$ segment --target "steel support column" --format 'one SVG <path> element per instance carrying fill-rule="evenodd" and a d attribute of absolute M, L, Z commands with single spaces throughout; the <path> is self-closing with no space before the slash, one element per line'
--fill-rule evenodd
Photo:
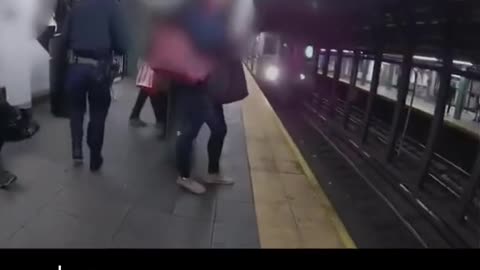
<path fill-rule="evenodd" d="M 341 70 L 343 58 L 343 50 L 339 49 L 337 53 L 332 84 L 330 89 L 328 112 L 328 116 L 333 117 L 335 113 L 337 95 Z"/>
<path fill-rule="evenodd" d="M 367 141 L 370 125 L 373 109 L 373 107 L 377 93 L 379 82 L 380 77 L 383 52 L 382 53 L 383 46 L 378 46 L 375 52 L 374 62 L 374 66 L 371 84 L 368 100 L 367 106 L 364 118 L 361 142 L 364 143 Z"/>
<path fill-rule="evenodd" d="M 474 198 L 476 189 L 480 186 L 480 146 L 479 148 L 476 161 L 474 164 L 473 170 L 470 177 L 468 184 L 465 188 L 464 186 L 464 191 L 462 195 L 462 204 L 461 219 L 463 219 L 467 213 L 468 207 Z"/>
<path fill-rule="evenodd" d="M 322 75 L 326 77 L 328 77 L 328 69 L 330 60 L 330 56 L 331 54 L 330 49 L 327 49 L 325 54 L 324 56 L 324 60 L 322 64 Z"/>
<path fill-rule="evenodd" d="M 367 79 L 368 75 L 369 65 L 367 60 L 365 60 L 361 62 L 361 67 L 362 73 L 361 80 L 361 84 L 364 85 L 367 83 Z"/>
<path fill-rule="evenodd" d="M 388 88 L 392 88 L 393 86 L 393 82 L 394 68 L 394 64 L 392 63 L 390 63 L 388 68 L 386 82 Z"/>
<path fill-rule="evenodd" d="M 328 72 L 330 59 L 331 53 L 330 49 L 326 49 L 324 57 L 324 61 L 323 61 L 321 69 L 322 69 L 322 74 L 323 78 L 319 81 L 320 83 L 321 88 L 319 94 L 320 92 L 321 98 L 321 103 L 323 103 L 324 98 L 326 98 L 328 94 L 329 93 L 325 93 L 327 90 L 329 85 Z M 319 108 L 323 110 L 323 105 L 322 104 Z"/>
<path fill-rule="evenodd" d="M 318 75 L 318 65 L 320 57 L 320 49 L 316 46 L 314 46 L 314 56 L 312 61 L 314 62 L 313 65 L 312 70 L 312 74 L 313 78 L 316 78 Z"/>
<path fill-rule="evenodd" d="M 428 140 L 426 146 L 426 148 L 421 161 L 421 166 L 418 177 L 417 182 L 419 186 L 422 186 L 425 178 L 428 173 L 429 166 L 432 158 L 434 154 L 434 148 L 440 133 L 444 120 L 445 109 L 447 104 L 450 89 L 450 85 L 452 76 L 453 60 L 453 52 L 451 46 L 446 46 L 442 59 L 443 59 L 443 66 L 440 72 L 440 88 L 438 93 L 437 98 L 433 119 L 431 126 Z"/>
<path fill-rule="evenodd" d="M 456 26 L 456 18 L 452 17 L 449 6 L 445 2 L 439 3 L 443 15 L 447 18 L 446 22 L 443 26 L 443 42 L 442 47 L 443 51 L 441 57 L 443 63 L 439 72 L 440 74 L 440 86 L 437 96 L 433 119 L 431 125 L 428 139 L 426 144 L 425 151 L 421 160 L 421 165 L 416 182 L 421 189 L 428 173 L 431 161 L 434 155 L 435 146 L 436 144 L 444 122 L 445 111 L 451 89 L 451 83 L 453 67 L 453 61 L 454 45 Z"/>
<path fill-rule="evenodd" d="M 401 73 L 398 85 L 397 101 L 395 107 L 394 116 L 392 120 L 392 124 L 388 139 L 388 142 L 386 152 L 386 157 L 385 157 L 388 162 L 391 162 L 395 156 L 396 151 L 396 145 L 401 131 L 402 121 L 405 115 L 406 100 L 408 95 L 410 82 L 410 77 L 413 65 L 413 47 L 411 47 L 406 50 L 401 67 Z"/>
<path fill-rule="evenodd" d="M 344 128 L 346 128 L 349 121 L 352 110 L 352 103 L 354 100 L 358 92 L 356 85 L 358 77 L 360 60 L 361 58 L 360 52 L 357 50 L 355 50 L 352 63 L 352 67 L 350 79 L 350 84 L 345 105 L 344 112 L 344 118 L 343 122 Z"/>

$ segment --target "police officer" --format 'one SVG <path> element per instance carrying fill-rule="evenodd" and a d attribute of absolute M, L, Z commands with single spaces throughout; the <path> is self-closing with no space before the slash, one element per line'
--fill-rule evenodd
<path fill-rule="evenodd" d="M 87 143 L 90 149 L 90 171 L 97 171 L 101 168 L 103 163 L 102 150 L 104 138 L 105 123 L 111 101 L 110 89 L 113 82 L 112 66 L 114 54 L 125 55 L 126 51 L 126 38 L 125 27 L 120 10 L 120 4 L 115 0 L 74 0 L 63 31 L 64 39 L 67 48 L 70 52 L 70 64 L 67 72 L 66 87 L 70 101 L 70 119 L 72 142 L 72 154 L 75 164 L 81 164 L 83 160 L 83 153 L 82 146 L 84 117 L 88 100 L 90 117 L 87 133 Z"/>

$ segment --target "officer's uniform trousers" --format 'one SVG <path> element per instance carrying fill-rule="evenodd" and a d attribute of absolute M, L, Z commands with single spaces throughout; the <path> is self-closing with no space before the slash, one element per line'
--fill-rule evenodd
<path fill-rule="evenodd" d="M 83 133 L 84 117 L 87 107 L 87 101 L 90 117 L 87 132 L 87 143 L 93 155 L 100 155 L 103 147 L 105 128 L 105 123 L 111 102 L 111 95 L 110 90 L 112 83 L 111 78 L 102 73 L 103 72 L 97 65 L 81 63 L 70 64 L 67 72 L 66 85 L 70 102 L 70 120 L 73 149 L 81 149 L 83 138 Z M 104 79 L 97 80 L 100 76 Z"/>

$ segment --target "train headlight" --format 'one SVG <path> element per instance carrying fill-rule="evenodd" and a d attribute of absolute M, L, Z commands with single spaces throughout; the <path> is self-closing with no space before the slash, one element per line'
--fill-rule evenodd
<path fill-rule="evenodd" d="M 302 73 L 301 75 L 300 73 L 300 80 L 302 80 L 302 81 L 306 79 L 306 75 Z"/>
<path fill-rule="evenodd" d="M 305 56 L 309 59 L 313 58 L 314 54 L 314 50 L 313 46 L 307 46 L 305 50 Z"/>
<path fill-rule="evenodd" d="M 268 66 L 265 71 L 265 75 L 266 79 L 270 81 L 274 81 L 278 80 L 280 72 L 278 67 L 274 66 Z"/>

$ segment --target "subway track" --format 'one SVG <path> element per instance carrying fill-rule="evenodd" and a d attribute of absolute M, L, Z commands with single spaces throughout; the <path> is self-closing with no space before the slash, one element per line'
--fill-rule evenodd
<path fill-rule="evenodd" d="M 362 126 L 363 113 L 359 108 L 354 108 L 345 130 L 342 125 L 344 103 L 339 99 L 335 112 L 335 117 L 327 117 L 328 100 L 315 93 L 296 101 L 297 105 L 282 103 L 271 88 L 264 84 L 262 88 L 289 130 L 298 141 L 305 141 L 304 152 L 315 145 L 312 161 L 322 165 L 321 173 L 329 176 L 332 181 L 320 184 L 331 185 L 343 181 L 342 187 L 351 195 L 367 188 L 371 191 L 362 194 L 352 202 L 368 205 L 369 211 L 379 211 L 374 215 L 381 215 L 392 224 L 395 220 L 403 229 L 393 226 L 386 231 L 395 231 L 401 240 L 395 242 L 397 246 L 442 248 L 447 247 L 461 248 L 478 246 L 478 221 L 474 218 L 462 221 L 458 213 L 461 206 L 459 199 L 463 191 L 463 186 L 469 175 L 456 165 L 437 154 L 431 166 L 428 180 L 422 188 L 418 188 L 413 181 L 415 173 L 405 173 L 414 171 L 423 152 L 424 146 L 408 136 L 404 138 L 400 154 L 396 159 L 395 165 L 389 165 L 376 158 L 382 154 L 388 135 L 389 126 L 375 117 L 372 122 L 368 144 L 360 146 L 359 137 Z M 301 120 L 292 119 L 292 116 L 301 116 Z M 372 206 L 379 204 L 387 208 L 378 207 Z M 351 225 L 348 229 L 352 230 L 355 225 Z M 371 204 L 370 200 L 379 200 Z M 310 138 L 308 143 L 305 138 Z M 362 183 L 362 188 L 357 187 Z"/>
<path fill-rule="evenodd" d="M 402 158 L 398 158 L 394 166 L 385 163 L 375 157 L 381 156 L 386 146 L 386 136 L 387 132 L 386 124 L 377 119 L 373 119 L 371 129 L 372 139 L 360 148 L 358 140 L 361 129 L 361 111 L 356 109 L 357 117 L 353 116 L 350 124 L 351 132 L 343 132 L 341 127 L 337 125 L 337 133 L 332 137 L 340 144 L 339 138 L 346 138 L 348 144 L 362 153 L 364 158 L 383 175 L 385 180 L 389 180 L 400 192 L 405 194 L 407 199 L 411 201 L 435 226 L 440 234 L 454 247 L 474 247 L 478 245 L 478 221 L 475 214 L 478 210 L 474 208 L 469 214 L 470 219 L 466 222 L 460 219 L 459 213 L 462 207 L 460 200 L 460 195 L 463 190 L 458 187 L 468 180 L 467 176 L 457 180 L 462 182 L 453 187 L 451 182 L 444 181 L 447 175 L 450 180 L 461 173 L 452 163 L 437 155 L 433 161 L 428 176 L 428 180 L 422 188 L 417 187 L 414 181 L 416 176 L 415 171 L 422 151 L 420 143 L 416 142 L 412 139 L 405 140 L 404 148 L 406 153 Z M 317 120 L 327 118 L 317 111 L 313 111 L 313 115 L 317 114 Z M 337 109 L 338 119 L 342 119 L 343 113 L 342 109 Z M 320 111 L 329 103 L 322 99 Z M 312 113 L 312 107 L 304 103 L 304 107 Z M 443 168 L 442 172 L 438 168 Z"/>
<path fill-rule="evenodd" d="M 454 197 L 460 199 L 463 187 L 469 179 L 470 174 L 446 158 L 436 153 L 432 162 L 429 175 L 429 179 L 440 185 Z M 397 164 L 399 170 L 411 169 L 415 166 L 415 162 L 419 162 L 425 149 L 424 145 L 409 136 L 404 136 L 403 141 L 396 145 L 397 154 L 396 158 Z M 387 144 L 389 129 L 388 125 L 384 122 L 377 118 L 373 117 L 370 132 L 373 138 L 370 142 L 370 146 L 383 149 Z M 354 108 L 347 125 L 350 136 L 361 131 L 364 114 L 359 108 Z M 339 118 L 346 117 L 343 109 L 344 102 L 339 100 L 340 107 L 336 109 Z M 325 106 L 329 103 L 325 100 L 322 100 L 322 106 Z M 311 105 L 305 104 L 306 109 L 312 110 Z"/>

